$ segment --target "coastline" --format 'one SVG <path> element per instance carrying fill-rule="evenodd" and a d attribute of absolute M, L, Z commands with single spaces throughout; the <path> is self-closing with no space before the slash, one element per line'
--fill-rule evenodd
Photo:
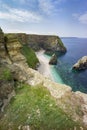
<path fill-rule="evenodd" d="M 54 81 L 52 75 L 51 76 L 51 72 L 50 68 L 51 70 L 49 63 L 49 59 L 48 58 L 44 56 L 44 52 L 46 51 L 42 50 L 39 50 L 41 51 L 36 52 L 37 57 L 39 60 L 40 64 L 38 68 L 37 69 L 39 73 L 43 75 L 47 78 L 48 78 L 53 81 Z"/>
<path fill-rule="evenodd" d="M 44 52 L 46 51 L 43 50 L 39 50 L 41 51 L 36 52 L 37 57 L 39 60 L 40 64 L 38 68 L 37 69 L 39 73 L 43 75 L 47 78 L 48 78 L 53 81 L 57 83 L 59 83 L 64 84 L 63 80 L 61 78 L 59 74 L 58 76 L 58 72 L 57 74 L 56 69 L 54 65 L 49 65 L 49 62 L 50 56 L 45 55 Z"/>

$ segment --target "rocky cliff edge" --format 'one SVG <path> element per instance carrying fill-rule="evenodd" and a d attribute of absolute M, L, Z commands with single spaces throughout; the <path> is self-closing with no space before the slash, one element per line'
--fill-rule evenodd
<path fill-rule="evenodd" d="M 10 71 L 12 75 L 12 81 L 17 81 L 25 83 L 33 86 L 36 85 L 41 84 L 48 89 L 52 97 L 56 99 L 56 102 L 59 107 L 64 111 L 75 121 L 80 122 L 81 126 L 81 130 L 86 129 L 87 129 L 87 95 L 83 93 L 79 92 L 73 92 L 71 88 L 72 87 L 70 87 L 66 85 L 60 84 L 53 82 L 49 79 L 44 77 L 40 73 L 35 70 L 32 69 L 27 65 L 25 57 L 21 54 L 20 53 L 21 44 L 18 42 L 15 44 L 18 46 L 14 46 L 16 45 L 8 43 L 11 45 L 9 47 L 8 45 L 9 56 L 7 54 L 6 56 L 6 52 L 2 43 L 2 40 L 0 44 L 0 49 L 2 53 L 0 53 L 0 64 L 7 67 Z M 1 89 L 2 88 L 6 82 L 3 82 L 3 84 L 0 84 Z M 6 96 L 4 96 L 3 103 L 3 105 L 6 98 Z M 10 84 L 10 87 L 13 88 L 13 85 L 14 84 Z M 9 58 L 10 55 L 11 60 L 12 58 L 12 62 Z M 3 106 L 4 105 L 0 106 L 3 107 Z M 9 94 L 8 92 L 7 95 Z M 8 95 L 7 98 L 8 100 Z M 15 89 L 11 89 L 13 90 Z M 12 51 L 13 50 L 15 51 Z M 14 52 L 16 53 L 13 53 Z"/>

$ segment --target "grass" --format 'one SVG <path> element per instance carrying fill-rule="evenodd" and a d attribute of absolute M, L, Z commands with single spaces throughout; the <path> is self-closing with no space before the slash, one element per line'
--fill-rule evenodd
<path fill-rule="evenodd" d="M 21 51 L 23 55 L 24 55 L 27 60 L 27 62 L 29 66 L 30 67 L 34 69 L 35 69 L 38 62 L 39 62 L 37 57 L 36 57 L 35 53 L 32 49 L 27 46 L 29 45 L 23 45 L 22 41 L 19 40 L 17 36 L 17 34 L 12 33 L 14 34 L 8 33 L 10 34 L 5 34 L 5 37 L 9 38 L 8 39 L 8 43 L 15 43 L 13 44 L 17 45 L 19 41 L 22 46 L 22 50 Z"/>
<path fill-rule="evenodd" d="M 2 68 L 2 71 L 0 68 L 0 80 L 11 80 L 12 79 L 12 75 L 9 69 L 7 68 Z"/>
<path fill-rule="evenodd" d="M 79 130 L 79 126 L 78 123 L 75 122 L 65 113 L 56 105 L 56 101 L 50 96 L 50 94 L 47 89 L 40 85 L 34 87 L 22 84 L 20 89 L 18 90 L 17 88 L 17 95 L 12 99 L 11 103 L 10 103 L 5 111 L 5 115 L 3 117 L 0 122 L 0 130 L 18 130 L 19 125 L 21 127 L 20 130 L 22 130 L 22 126 L 30 125 L 31 130 L 74 130 L 74 127 L 78 128 L 75 130 Z"/>
<path fill-rule="evenodd" d="M 7 43 L 19 42 L 18 41 L 16 34 L 12 33 L 7 33 L 9 34 L 5 34 L 5 37 L 9 38 L 8 39 Z"/>
<path fill-rule="evenodd" d="M 22 50 L 22 54 L 26 57 L 27 61 L 27 62 L 29 66 L 30 67 L 34 69 L 35 69 L 38 62 L 39 62 L 37 57 L 36 56 L 34 51 L 26 45 L 23 45 Z"/>

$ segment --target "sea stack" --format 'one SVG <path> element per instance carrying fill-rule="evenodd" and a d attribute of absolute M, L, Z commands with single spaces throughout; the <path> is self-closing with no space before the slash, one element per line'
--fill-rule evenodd
<path fill-rule="evenodd" d="M 85 56 L 83 57 L 77 61 L 77 63 L 73 65 L 73 69 L 78 70 L 83 70 L 87 69 L 87 56 Z"/>
<path fill-rule="evenodd" d="M 51 58 L 49 62 L 49 64 L 54 65 L 58 64 L 57 63 L 57 57 L 55 53 L 54 53 Z"/>

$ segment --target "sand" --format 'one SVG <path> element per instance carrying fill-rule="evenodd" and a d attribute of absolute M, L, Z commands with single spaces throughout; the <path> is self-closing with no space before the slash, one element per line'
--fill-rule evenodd
<path fill-rule="evenodd" d="M 42 51 L 36 52 L 36 54 L 39 60 L 40 64 L 38 68 L 38 71 L 46 77 L 52 80 L 53 80 L 53 78 L 51 72 L 51 66 L 49 64 L 49 60 L 46 56 L 45 58 L 44 51 L 45 50 L 40 50 Z"/>

